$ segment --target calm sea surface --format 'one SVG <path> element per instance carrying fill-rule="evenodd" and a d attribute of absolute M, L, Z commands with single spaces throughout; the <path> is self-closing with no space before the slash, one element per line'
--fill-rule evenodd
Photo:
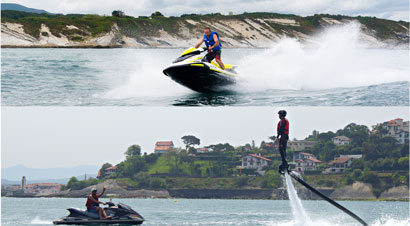
<path fill-rule="evenodd" d="M 239 225 L 243 226 L 270 225 L 290 226 L 295 225 L 290 203 L 286 200 L 233 200 L 179 199 L 114 199 L 113 202 L 122 202 L 129 205 L 142 215 L 146 220 L 143 225 Z M 54 220 L 67 215 L 66 208 L 71 207 L 84 208 L 85 199 L 77 198 L 1 198 L 1 217 L 2 225 L 49 225 Z M 409 203 L 403 202 L 340 201 L 340 203 L 361 217 L 371 225 L 387 225 L 392 226 L 409 225 Z M 338 225 L 343 226 L 358 225 L 355 220 L 324 201 L 301 201 L 312 223 L 303 225 L 313 225 L 318 226 L 325 225 Z M 103 202 L 109 200 L 102 197 Z"/>
<path fill-rule="evenodd" d="M 408 50 L 347 49 L 331 50 L 304 49 L 299 47 L 282 45 L 267 49 L 224 49 L 222 55 L 223 62 L 236 64 L 239 75 L 236 85 L 231 87 L 229 92 L 208 95 L 196 93 L 176 83 L 161 72 L 184 50 L 180 49 L 1 49 L 1 96 L 3 106 L 215 106 L 230 105 L 245 106 L 395 106 L 409 106 L 409 57 Z"/>

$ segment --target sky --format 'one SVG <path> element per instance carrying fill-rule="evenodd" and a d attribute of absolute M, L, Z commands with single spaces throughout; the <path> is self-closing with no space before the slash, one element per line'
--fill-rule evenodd
<path fill-rule="evenodd" d="M 276 135 L 277 112 L 280 108 L 274 107 L 140 107 L 2 107 L 2 126 L 1 167 L 5 168 L 21 164 L 27 167 L 34 168 L 73 167 L 79 165 L 95 165 L 100 166 L 106 162 L 116 164 L 123 160 L 125 151 L 131 144 L 139 144 L 142 148 L 142 152 L 153 152 L 155 141 L 172 140 L 177 147 L 184 146 L 180 138 L 185 135 L 193 135 L 199 138 L 202 146 L 227 142 L 235 146 L 243 145 L 254 140 L 258 146 L 262 140 L 268 141 L 268 136 Z M 290 124 L 290 138 L 304 139 L 315 130 L 322 132 L 335 131 L 342 128 L 352 122 L 370 127 L 375 124 L 397 118 L 409 119 L 409 109 L 405 107 L 286 107 Z"/>
<path fill-rule="evenodd" d="M 193 13 L 202 14 L 219 12 L 223 14 L 233 13 L 238 14 L 245 12 L 272 12 L 301 15 L 304 16 L 323 13 L 353 16 L 361 15 L 364 16 L 374 16 L 388 19 L 409 21 L 409 1 L 403 0 L 303 0 L 210 0 L 204 1 L 182 0 L 99 0 L 29 0 L 7 0 L 6 3 L 18 3 L 32 8 L 43 9 L 50 12 L 67 14 L 70 13 L 90 13 L 110 15 L 112 11 L 118 9 L 124 11 L 127 15 L 136 16 L 149 16 L 152 12 L 159 11 L 166 16 L 176 16 Z"/>

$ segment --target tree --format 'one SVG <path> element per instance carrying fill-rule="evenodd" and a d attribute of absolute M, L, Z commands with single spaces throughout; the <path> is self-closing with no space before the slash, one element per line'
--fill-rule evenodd
<path fill-rule="evenodd" d="M 152 12 L 151 17 L 164 17 L 164 16 L 161 12 L 157 11 L 153 13 Z"/>
<path fill-rule="evenodd" d="M 100 176 L 96 178 L 103 178 L 107 175 L 105 175 L 105 170 L 108 168 L 113 166 L 112 164 L 108 163 L 104 163 L 100 169 L 99 172 L 100 172 Z"/>
<path fill-rule="evenodd" d="M 73 176 L 74 177 L 71 177 L 67 183 L 67 187 L 66 185 L 67 188 L 72 188 L 74 184 L 78 182 L 78 179 L 77 178 Z"/>
<path fill-rule="evenodd" d="M 138 145 L 134 144 L 134 145 L 129 146 L 126 152 L 125 153 L 126 157 L 139 156 L 141 156 L 141 147 Z"/>
<path fill-rule="evenodd" d="M 151 178 L 151 177 L 148 173 L 144 172 L 140 172 L 133 176 L 133 178 L 137 183 L 138 181 L 138 186 L 142 188 L 150 187 L 149 186 Z"/>
<path fill-rule="evenodd" d="M 150 187 L 155 189 L 156 188 L 166 188 L 167 184 L 166 185 L 166 180 L 162 178 L 157 177 L 153 177 L 152 179 L 151 177 L 150 183 Z"/>
<path fill-rule="evenodd" d="M 169 150 L 164 154 L 166 159 L 167 159 L 168 163 L 171 167 L 171 172 L 173 168 L 174 174 L 174 175 L 178 175 L 179 171 L 179 167 L 181 162 L 181 159 L 185 157 L 187 153 L 186 152 L 186 151 L 180 148 L 169 148 Z"/>
<path fill-rule="evenodd" d="M 123 11 L 119 10 L 115 10 L 112 12 L 112 16 L 115 17 L 124 17 L 125 15 Z"/>
<path fill-rule="evenodd" d="M 330 131 L 329 132 L 323 133 L 318 134 L 317 137 L 318 140 L 324 142 L 330 141 L 332 138 L 336 136 L 336 134 Z"/>
<path fill-rule="evenodd" d="M 146 170 L 146 163 L 144 158 L 140 156 L 128 156 L 126 160 L 117 165 L 117 175 L 121 176 L 122 177 L 131 177 L 137 173 Z"/>
<path fill-rule="evenodd" d="M 200 139 L 192 135 L 186 135 L 181 138 L 183 141 L 185 145 L 187 151 L 188 149 L 189 151 L 189 147 L 196 145 L 200 145 Z"/>
<path fill-rule="evenodd" d="M 350 123 L 342 129 L 337 131 L 336 134 L 336 135 L 341 136 L 345 136 L 350 138 L 351 140 L 351 144 L 354 145 L 361 146 L 367 139 L 368 141 L 370 131 L 368 127 L 364 125 L 358 125 L 354 123 Z"/>
<path fill-rule="evenodd" d="M 269 170 L 262 176 L 262 180 L 261 187 L 264 188 L 270 188 L 268 189 L 278 188 L 281 186 L 281 182 L 282 182 L 280 174 L 275 170 Z"/>

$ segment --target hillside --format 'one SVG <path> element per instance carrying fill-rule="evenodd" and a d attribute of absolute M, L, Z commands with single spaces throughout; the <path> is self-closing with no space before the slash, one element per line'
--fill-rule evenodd
<path fill-rule="evenodd" d="M 159 12 L 153 13 L 150 17 L 142 16 L 138 17 L 122 16 L 117 17 L 109 16 L 71 14 L 65 15 L 55 15 L 31 13 L 9 10 L 3 10 L 1 15 L 2 47 L 17 47 L 21 46 L 36 47 L 93 47 L 100 46 L 111 47 L 115 46 L 122 47 L 186 47 L 195 45 L 203 34 L 203 29 L 206 25 L 219 32 L 223 46 L 236 48 L 247 47 L 267 47 L 285 37 L 295 38 L 303 42 L 314 42 L 314 35 L 326 28 L 355 22 L 360 24 L 361 33 L 360 38 L 368 43 L 373 47 L 391 47 L 408 48 L 409 36 L 409 23 L 402 21 L 394 21 L 370 17 L 352 17 L 337 15 L 328 15 L 324 14 L 304 17 L 287 14 L 265 13 L 246 13 L 238 15 L 222 15 L 218 13 L 202 15 L 193 14 L 176 17 L 165 17 Z"/>
<path fill-rule="evenodd" d="M 53 14 L 43 10 L 31 8 L 26 7 L 22 5 L 13 3 L 1 3 L 1 10 L 12 10 L 25 12 L 34 13 L 40 13 Z"/>

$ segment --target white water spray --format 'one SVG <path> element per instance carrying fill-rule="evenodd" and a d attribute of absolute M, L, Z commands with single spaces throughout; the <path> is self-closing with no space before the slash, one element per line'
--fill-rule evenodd
<path fill-rule="evenodd" d="M 356 23 L 352 23 L 342 26 L 329 28 L 313 40 L 311 44 L 305 45 L 299 42 L 295 39 L 287 38 L 283 39 L 268 49 L 261 53 L 244 58 L 238 65 L 238 72 L 240 75 L 240 81 L 238 90 L 252 92 L 270 89 L 289 89 L 293 90 L 306 89 L 328 89 L 342 87 L 352 87 L 365 86 L 400 81 L 408 81 L 409 67 L 408 65 L 409 55 L 403 50 L 369 49 L 361 39 L 360 25 Z"/>
<path fill-rule="evenodd" d="M 287 186 L 287 191 L 291 205 L 294 218 L 295 222 L 294 223 L 295 226 L 299 226 L 310 225 L 312 221 L 311 220 L 304 209 L 300 199 L 299 198 L 288 173 L 286 171 L 285 176 L 285 178 Z"/>
<path fill-rule="evenodd" d="M 40 217 L 36 216 L 30 223 L 30 224 L 39 225 L 46 225 L 44 224 L 48 225 L 51 225 L 52 223 L 52 221 L 48 221 L 40 219 Z"/>
<path fill-rule="evenodd" d="M 359 24 L 353 23 L 345 25 L 329 28 L 316 37 L 308 44 L 304 44 L 295 39 L 285 38 L 263 51 L 259 50 L 245 49 L 235 50 L 225 49 L 222 56 L 224 63 L 236 63 L 239 76 L 238 83 L 235 88 L 239 93 L 256 92 L 275 89 L 295 90 L 306 89 L 330 89 L 342 87 L 352 87 L 365 86 L 402 81 L 409 81 L 409 59 L 408 50 L 371 49 L 362 41 Z M 176 96 L 194 93 L 188 89 L 176 83 L 161 72 L 180 54 L 181 49 L 125 49 L 116 51 L 114 56 L 107 56 L 113 64 L 105 64 L 98 61 L 98 65 L 93 67 L 103 71 L 100 76 L 109 90 L 97 95 L 109 99 L 120 99 L 138 97 L 153 97 Z"/>

